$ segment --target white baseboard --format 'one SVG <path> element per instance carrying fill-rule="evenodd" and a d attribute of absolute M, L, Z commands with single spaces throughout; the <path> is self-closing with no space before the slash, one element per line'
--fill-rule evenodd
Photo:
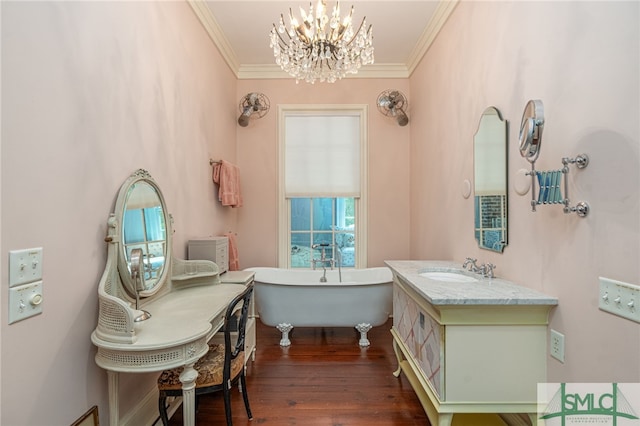
<path fill-rule="evenodd" d="M 170 397 L 166 400 L 170 403 L 167 409 L 167 414 L 169 419 L 173 416 L 182 403 L 182 397 L 176 397 L 174 398 Z M 160 418 L 158 413 L 158 418 L 156 422 L 152 425 L 155 426 L 163 426 Z M 157 408 L 157 403 L 156 406 Z"/>
<path fill-rule="evenodd" d="M 510 426 L 530 426 L 531 424 L 528 416 L 521 414 L 511 414 L 508 413 L 504 414 L 499 414 L 502 420 L 506 422 Z"/>
<path fill-rule="evenodd" d="M 130 411 L 121 416 L 119 424 L 126 426 L 153 425 L 156 419 L 159 415 L 158 413 L 157 402 L 158 397 L 157 388 L 153 387 L 136 405 L 134 405 Z"/>
<path fill-rule="evenodd" d="M 142 425 L 157 426 L 162 426 L 162 423 L 159 417 L 158 406 L 158 391 L 156 387 L 154 387 L 127 413 L 121 417 L 119 424 L 123 426 L 138 426 Z M 177 409 L 182 403 L 182 397 L 178 397 L 176 398 L 168 398 L 169 404 L 167 411 L 169 418 L 174 414 Z"/>

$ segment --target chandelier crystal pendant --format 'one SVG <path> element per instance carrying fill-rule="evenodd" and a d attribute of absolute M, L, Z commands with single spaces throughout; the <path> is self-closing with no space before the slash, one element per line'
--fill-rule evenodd
<path fill-rule="evenodd" d="M 308 14 L 300 7 L 301 24 L 289 9 L 289 27 L 285 27 L 284 18 L 281 13 L 279 25 L 274 24 L 270 34 L 270 46 L 273 50 L 276 63 L 286 72 L 296 78 L 296 82 L 303 81 L 313 84 L 316 80 L 333 83 L 348 74 L 356 74 L 361 66 L 374 63 L 374 50 L 372 40 L 372 26 L 366 27 L 366 17 L 355 32 L 352 26 L 353 5 L 349 14 L 341 22 L 339 1 L 333 8 L 332 17 L 327 16 L 326 0 L 318 0 L 315 13 L 311 3 Z"/>

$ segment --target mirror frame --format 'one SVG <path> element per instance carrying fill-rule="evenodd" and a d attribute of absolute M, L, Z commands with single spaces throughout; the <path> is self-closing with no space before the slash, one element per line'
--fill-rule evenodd
<path fill-rule="evenodd" d="M 156 182 L 146 170 L 142 169 L 137 169 L 122 185 L 118 194 L 114 214 L 118 224 L 118 228 L 116 234 L 120 241 L 118 252 L 117 269 L 124 288 L 130 297 L 134 298 L 138 295 L 140 298 L 152 296 L 159 291 L 165 284 L 170 274 L 171 267 L 170 263 L 172 247 L 171 240 L 171 223 L 172 217 L 168 212 L 163 194 Z M 124 239 L 124 219 L 126 206 L 132 191 L 133 187 L 140 183 L 145 183 L 155 190 L 159 200 L 165 223 L 165 228 L 164 261 L 162 269 L 153 287 L 149 289 L 145 290 L 136 291 L 136 283 L 132 278 L 126 253 L 126 249 Z"/>
<path fill-rule="evenodd" d="M 530 100 L 526 105 L 522 115 L 519 137 L 519 149 L 521 156 L 525 158 L 532 164 L 536 161 L 540 153 L 542 138 L 542 134 L 544 127 L 544 109 L 542 101 L 538 100 Z"/>
<path fill-rule="evenodd" d="M 502 116 L 499 110 L 492 106 L 486 108 L 483 112 L 478 123 L 477 129 L 474 135 L 474 228 L 474 236 L 480 248 L 501 253 L 508 244 L 508 122 Z M 495 243 L 490 246 L 483 245 L 483 239 L 479 234 L 484 232 L 482 224 L 482 217 L 478 218 L 481 207 L 478 192 L 478 136 L 481 130 L 483 121 L 489 116 L 496 116 L 500 124 L 500 133 L 495 135 L 497 137 L 502 136 L 502 155 L 504 155 L 504 201 L 501 200 L 501 211 L 504 212 L 502 216 L 494 218 L 502 220 L 493 227 L 499 228 L 502 236 L 500 240 L 501 244 L 496 248 Z M 493 194 L 499 196 L 503 194 Z M 486 195 L 493 196 L 491 194 Z"/>

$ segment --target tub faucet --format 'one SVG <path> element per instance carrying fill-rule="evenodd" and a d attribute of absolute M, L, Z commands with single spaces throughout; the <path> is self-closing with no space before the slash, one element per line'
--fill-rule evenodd
<path fill-rule="evenodd" d="M 323 243 L 312 244 L 312 249 L 316 249 L 321 251 L 321 259 L 312 259 L 312 267 L 314 271 L 318 263 L 322 264 L 323 270 L 323 275 L 320 280 L 320 282 L 327 282 L 326 275 L 326 268 L 327 262 L 332 270 L 337 263 L 339 274 L 339 282 L 342 282 L 341 272 L 342 262 L 342 254 L 339 247 L 335 244 Z M 327 258 L 325 252 L 326 248 L 331 248 L 335 249 L 335 258 Z"/>
<path fill-rule="evenodd" d="M 325 283 L 327 282 L 326 273 L 326 266 L 323 265 L 323 275 L 320 279 L 320 282 Z"/>
<path fill-rule="evenodd" d="M 336 245 L 334 245 L 335 249 L 337 264 L 338 264 L 339 278 L 339 282 L 342 282 L 341 272 L 342 262 L 342 255 L 340 247 Z"/>
<path fill-rule="evenodd" d="M 324 270 L 325 268 L 325 274 L 326 272 L 326 263 L 328 259 L 326 258 L 325 249 L 329 245 L 325 243 L 326 244 L 314 244 L 312 245 L 312 249 L 320 251 L 321 255 L 320 259 L 312 259 L 312 269 L 315 270 L 316 266 L 319 262 L 323 267 Z"/>
<path fill-rule="evenodd" d="M 332 270 L 333 270 L 335 265 L 337 264 L 339 275 L 339 282 L 342 282 L 341 272 L 342 262 L 342 255 L 341 250 L 339 246 L 335 244 L 329 244 L 325 246 L 327 247 L 331 247 L 335 250 L 334 251 L 335 258 L 331 258 L 327 260 L 330 265 Z"/>

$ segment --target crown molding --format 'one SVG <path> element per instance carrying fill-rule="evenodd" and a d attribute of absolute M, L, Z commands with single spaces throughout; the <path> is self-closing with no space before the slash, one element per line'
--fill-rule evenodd
<path fill-rule="evenodd" d="M 437 35 L 460 0 L 441 0 L 438 5 L 433 15 L 410 56 L 407 64 L 373 64 L 364 66 L 354 75 L 349 75 L 344 78 L 409 78 L 435 39 Z M 227 65 L 238 79 L 282 79 L 293 78 L 274 64 L 244 65 L 239 64 L 235 53 L 205 1 L 201 0 L 186 0 L 196 15 L 211 39 L 220 52 Z"/>
<path fill-rule="evenodd" d="M 409 58 L 407 65 L 409 71 L 409 75 L 411 75 L 432 44 L 449 17 L 459 2 L 459 0 L 441 0 L 438 5 L 433 15 Z"/>
<path fill-rule="evenodd" d="M 205 1 L 199 0 L 186 0 L 191 7 L 203 26 L 205 30 L 220 52 L 231 71 L 238 77 L 238 71 L 240 67 L 236 55 L 227 39 L 209 8 L 207 6 Z"/>

